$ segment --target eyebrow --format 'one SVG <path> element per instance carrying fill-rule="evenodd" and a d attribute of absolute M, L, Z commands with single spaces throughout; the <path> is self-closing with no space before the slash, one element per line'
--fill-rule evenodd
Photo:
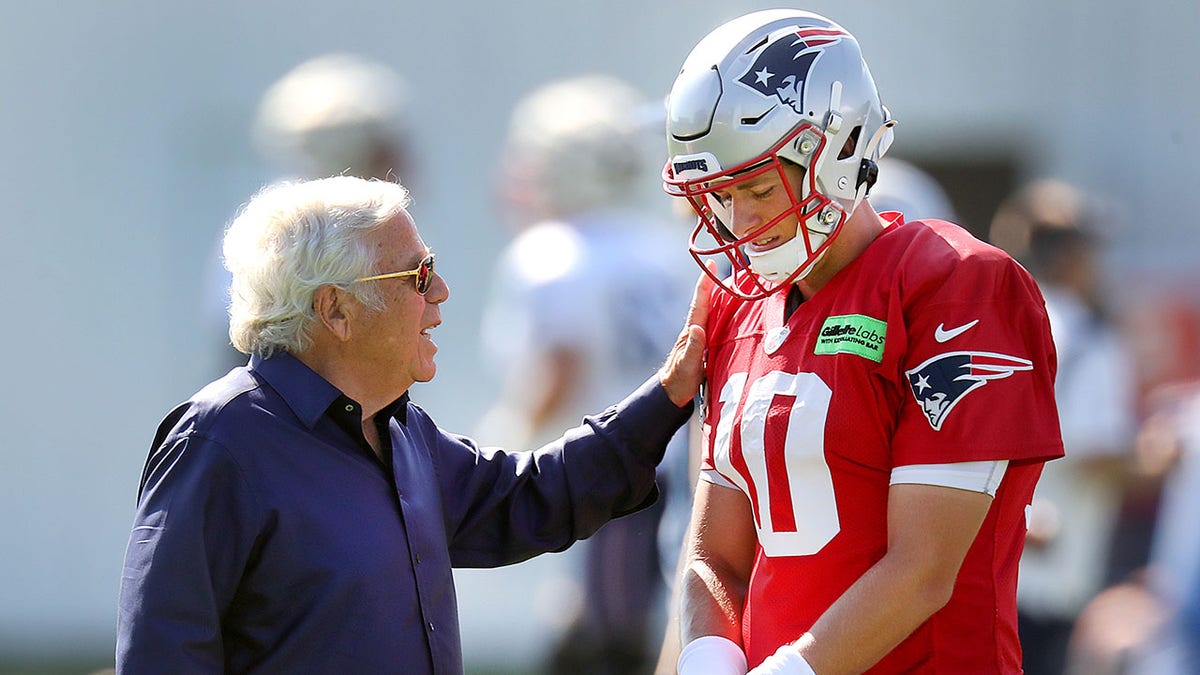
<path fill-rule="evenodd" d="M 744 181 L 734 182 L 729 187 L 721 188 L 714 188 L 718 191 L 746 191 L 761 187 L 763 183 L 768 181 L 769 176 L 774 175 L 769 172 Z"/>

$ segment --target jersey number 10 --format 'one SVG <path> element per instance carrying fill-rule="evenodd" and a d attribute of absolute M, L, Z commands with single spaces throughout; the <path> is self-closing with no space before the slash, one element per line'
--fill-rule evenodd
<path fill-rule="evenodd" d="M 815 554 L 839 532 L 840 525 L 830 471 L 824 455 L 825 424 L 832 391 L 816 374 L 773 371 L 754 380 L 746 391 L 748 372 L 731 373 L 721 391 L 719 398 L 719 418 L 713 449 L 714 465 L 718 472 L 731 481 L 749 498 L 755 519 L 759 542 L 767 556 L 800 556 Z"/>

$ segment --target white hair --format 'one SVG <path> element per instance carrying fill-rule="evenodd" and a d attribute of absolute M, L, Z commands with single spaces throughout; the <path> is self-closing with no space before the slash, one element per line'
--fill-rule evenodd
<path fill-rule="evenodd" d="M 304 182 L 283 182 L 265 187 L 243 207 L 226 231 L 223 244 L 224 263 L 231 274 L 230 339 L 239 352 L 267 357 L 279 350 L 295 353 L 303 352 L 312 343 L 309 332 L 315 319 L 312 300 L 318 287 L 332 285 L 351 292 L 370 309 L 382 308 L 380 293 L 375 284 L 353 284 L 354 280 L 374 273 L 378 255 L 363 241 L 366 234 L 400 214 L 410 203 L 409 191 L 398 183 L 340 176 Z"/>

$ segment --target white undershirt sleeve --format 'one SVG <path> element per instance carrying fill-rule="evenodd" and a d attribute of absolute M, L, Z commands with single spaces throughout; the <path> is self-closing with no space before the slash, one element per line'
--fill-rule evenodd
<path fill-rule="evenodd" d="M 699 475 L 700 479 L 719 486 L 735 489 L 738 487 L 714 469 L 709 469 L 707 470 L 702 470 Z"/>
<path fill-rule="evenodd" d="M 1008 460 L 994 460 L 936 464 L 921 464 L 896 467 L 892 470 L 890 484 L 924 484 L 948 487 L 984 493 L 994 497 L 1008 465 Z"/>

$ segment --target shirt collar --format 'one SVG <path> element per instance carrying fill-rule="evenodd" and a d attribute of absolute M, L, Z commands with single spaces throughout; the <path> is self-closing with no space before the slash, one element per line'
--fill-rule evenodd
<path fill-rule="evenodd" d="M 879 213 L 884 222 L 884 230 L 886 230 L 902 226 L 905 224 L 906 220 L 902 212 L 896 211 L 884 211 Z"/>
<path fill-rule="evenodd" d="M 285 352 L 278 352 L 267 358 L 252 356 L 249 368 L 268 382 L 280 395 L 301 421 L 310 428 L 314 427 L 319 419 L 342 393 L 334 386 L 292 355 Z"/>
<path fill-rule="evenodd" d="M 406 391 L 402 396 L 380 410 L 376 415 L 376 419 L 394 417 L 402 424 L 407 424 L 407 405 L 409 401 L 409 395 Z"/>
<path fill-rule="evenodd" d="M 349 399 L 338 389 L 290 353 L 278 352 L 267 358 L 252 355 L 249 368 L 259 375 L 277 391 L 298 418 L 311 429 L 332 404 L 341 398 Z M 409 397 L 407 392 L 382 410 L 379 414 L 397 417 L 401 423 L 406 423 L 406 414 Z"/>

